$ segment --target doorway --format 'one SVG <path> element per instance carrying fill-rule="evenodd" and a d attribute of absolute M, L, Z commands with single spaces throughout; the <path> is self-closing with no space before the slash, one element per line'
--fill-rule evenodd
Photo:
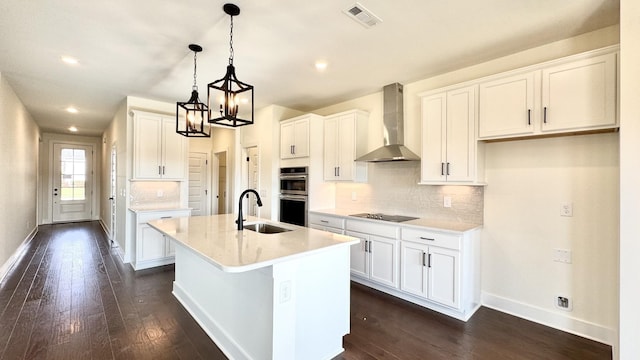
<path fill-rule="evenodd" d="M 214 214 L 224 214 L 229 213 L 228 198 L 227 166 L 227 151 L 214 153 L 213 162 L 214 176 L 212 177 L 213 181 L 212 188 L 215 193 L 215 199 L 212 200 Z"/>
<path fill-rule="evenodd" d="M 111 160 L 110 167 L 110 195 L 109 199 L 110 203 L 110 217 L 111 221 L 110 228 L 110 238 L 112 246 L 115 242 L 116 234 L 116 222 L 117 216 L 116 217 L 117 186 L 117 169 L 116 165 L 117 155 L 117 147 L 115 143 L 112 146 L 110 160 Z"/>
<path fill-rule="evenodd" d="M 51 193 L 52 217 L 52 222 L 66 222 L 90 220 L 92 215 L 92 199 L 93 179 L 92 175 L 93 165 L 93 146 L 63 143 L 53 143 L 52 189 Z"/>
<path fill-rule="evenodd" d="M 206 153 L 198 152 L 189 152 L 189 185 L 188 200 L 189 206 L 192 210 L 191 215 L 195 216 L 208 215 L 210 214 L 210 208 L 208 176 L 208 156 Z"/>
<path fill-rule="evenodd" d="M 246 165 L 247 167 L 245 171 L 247 175 L 247 188 L 252 189 L 259 191 L 259 176 L 258 147 L 252 147 L 246 148 Z M 247 195 L 248 203 L 245 208 L 247 209 L 247 215 L 254 216 L 258 216 L 257 197 Z"/>

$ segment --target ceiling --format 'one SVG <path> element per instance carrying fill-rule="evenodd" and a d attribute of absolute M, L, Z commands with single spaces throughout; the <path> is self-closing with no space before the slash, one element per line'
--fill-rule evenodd
<path fill-rule="evenodd" d="M 398 0 L 360 0 L 361 4 L 383 21 L 367 29 L 342 13 L 356 3 L 350 0 L 301 1 L 297 0 L 238 0 L 241 14 L 234 18 L 234 63 L 239 80 L 255 85 L 255 103 L 257 108 L 271 104 L 307 111 L 379 91 L 384 85 L 394 82 L 406 83 L 619 23 L 619 0 Z M 0 72 L 8 81 L 44 132 L 65 132 L 73 124 L 81 135 L 99 135 L 108 125 L 125 96 L 131 95 L 171 102 L 188 100 L 193 80 L 193 54 L 186 46 L 195 42 L 205 49 L 198 56 L 197 78 L 202 100 L 206 101 L 206 84 L 223 77 L 229 57 L 229 17 L 221 10 L 225 1 L 113 0 L 100 2 L 69 0 L 1 0 L 0 5 Z M 74 56 L 80 63 L 72 66 L 61 62 L 61 56 Z M 328 67 L 322 73 L 313 66 L 317 60 L 327 61 Z M 77 114 L 67 113 L 68 105 L 79 109 Z"/>

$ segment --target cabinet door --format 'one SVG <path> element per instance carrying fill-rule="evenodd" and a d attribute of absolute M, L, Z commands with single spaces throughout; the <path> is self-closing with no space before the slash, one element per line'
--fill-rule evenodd
<path fill-rule="evenodd" d="M 338 163 L 337 165 L 338 138 L 338 119 L 334 118 L 324 120 L 324 180 L 334 180 L 338 179 L 337 172 Z"/>
<path fill-rule="evenodd" d="M 370 244 L 369 248 L 370 264 L 370 279 L 385 285 L 393 287 L 398 287 L 397 274 L 397 245 L 398 241 L 393 239 L 389 239 L 373 235 L 369 235 Z"/>
<path fill-rule="evenodd" d="M 140 230 L 140 239 L 136 239 L 137 255 L 137 261 L 143 261 L 160 259 L 165 257 L 166 250 L 165 247 L 165 238 L 161 233 L 146 224 L 139 224 Z"/>
<path fill-rule="evenodd" d="M 534 91 L 536 78 L 539 78 L 540 71 L 515 75 L 479 84 L 479 103 L 478 134 L 480 138 L 488 138 L 515 135 L 532 134 L 534 130 L 535 102 Z"/>
<path fill-rule="evenodd" d="M 400 262 L 401 266 L 401 282 L 400 289 L 411 294 L 424 298 L 427 298 L 427 270 L 425 257 L 428 252 L 428 248 L 426 245 L 402 241 L 401 244 L 401 258 Z"/>
<path fill-rule="evenodd" d="M 294 157 L 298 158 L 301 157 L 309 157 L 309 119 L 303 119 L 295 122 L 294 125 L 294 147 L 293 149 Z"/>
<path fill-rule="evenodd" d="M 361 240 L 360 243 L 351 245 L 350 258 L 351 273 L 368 279 L 368 252 L 364 251 L 368 248 L 368 236 L 364 234 L 349 232 L 347 232 L 347 235 L 359 238 Z"/>
<path fill-rule="evenodd" d="M 446 147 L 445 140 L 447 103 L 446 93 L 440 93 L 422 99 L 422 146 L 421 169 L 421 177 L 423 182 L 436 181 L 445 181 L 446 178 L 444 166 L 446 161 Z"/>
<path fill-rule="evenodd" d="M 355 145 L 355 136 L 356 126 L 355 115 L 341 117 L 338 121 L 338 142 L 337 149 L 338 153 L 337 176 L 338 180 L 353 180 L 354 176 Z"/>
<path fill-rule="evenodd" d="M 459 289 L 460 283 L 459 278 L 460 274 L 459 265 L 459 252 L 457 251 L 435 247 L 429 247 L 428 256 L 429 256 L 428 263 L 429 267 L 428 272 L 428 299 L 450 307 L 459 308 L 460 302 L 460 293 Z"/>
<path fill-rule="evenodd" d="M 542 96 L 543 116 L 542 131 L 558 131 L 570 129 L 584 129 L 608 127 L 612 127 L 617 124 L 616 111 L 616 54 L 614 53 L 551 67 L 543 70 L 542 89 Z"/>
<path fill-rule="evenodd" d="M 161 158 L 162 154 L 161 147 L 162 122 L 160 116 L 155 116 L 143 114 L 136 114 L 134 120 L 134 157 L 133 178 L 140 179 L 159 179 L 161 176 Z"/>
<path fill-rule="evenodd" d="M 169 118 L 163 118 L 162 123 L 163 130 L 162 131 L 162 178 L 165 179 L 181 180 L 186 178 L 187 150 L 188 144 L 186 138 L 180 135 L 175 132 L 175 119 Z"/>
<path fill-rule="evenodd" d="M 475 86 L 464 88 L 447 92 L 446 111 L 446 157 L 445 172 L 447 181 L 474 181 L 475 171 L 475 110 Z"/>
<path fill-rule="evenodd" d="M 285 159 L 292 158 L 294 155 L 293 149 L 294 143 L 294 125 L 293 121 L 288 123 L 282 124 L 281 123 L 280 128 L 281 133 L 280 150 L 281 159 Z"/>

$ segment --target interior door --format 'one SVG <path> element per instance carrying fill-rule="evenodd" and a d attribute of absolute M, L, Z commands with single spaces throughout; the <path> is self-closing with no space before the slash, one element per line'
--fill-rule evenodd
<path fill-rule="evenodd" d="M 207 204 L 209 203 L 208 199 L 207 158 L 207 153 L 191 152 L 189 156 L 189 206 L 192 210 L 191 214 L 195 216 L 205 215 L 209 215 L 209 210 Z"/>
<path fill-rule="evenodd" d="M 52 222 L 60 222 L 90 220 L 92 204 L 91 200 L 92 196 L 92 169 L 93 147 L 90 145 L 83 145 L 59 143 L 54 143 L 52 194 Z"/>

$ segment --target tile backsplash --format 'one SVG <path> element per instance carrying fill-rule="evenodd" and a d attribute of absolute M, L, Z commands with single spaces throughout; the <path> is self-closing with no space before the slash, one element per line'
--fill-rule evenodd
<path fill-rule="evenodd" d="M 448 186 L 418 185 L 420 177 L 420 162 L 386 162 L 368 165 L 368 183 L 337 183 L 336 188 L 336 208 L 347 210 L 386 213 L 420 217 L 444 221 L 461 222 L 479 224 L 483 224 L 483 206 L 484 188 L 480 186 Z M 445 196 L 451 197 L 451 207 L 446 209 L 443 205 Z"/>
<path fill-rule="evenodd" d="M 130 189 L 130 206 L 135 207 L 150 207 L 159 209 L 170 208 L 178 208 L 180 204 L 180 182 L 148 181 L 132 181 Z"/>

